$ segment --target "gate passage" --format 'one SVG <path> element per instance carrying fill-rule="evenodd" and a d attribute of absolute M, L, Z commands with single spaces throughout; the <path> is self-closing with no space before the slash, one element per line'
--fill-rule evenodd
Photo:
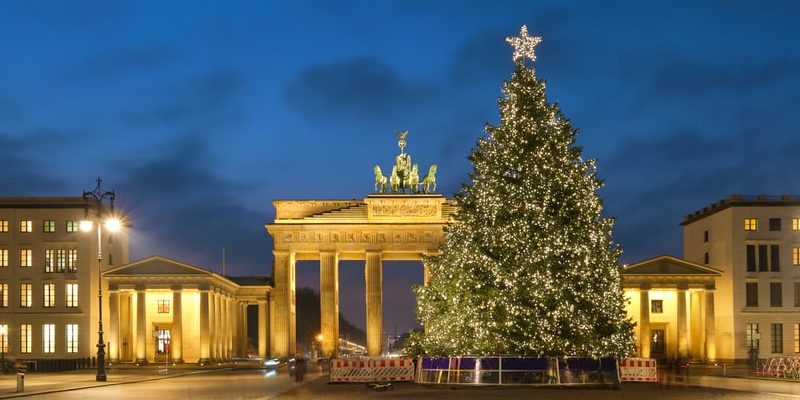
<path fill-rule="evenodd" d="M 334 359 L 330 361 L 330 382 L 363 382 L 414 381 L 414 364 L 412 359 L 406 358 L 393 358 L 389 359 L 385 358 L 354 358 L 352 359 Z"/>

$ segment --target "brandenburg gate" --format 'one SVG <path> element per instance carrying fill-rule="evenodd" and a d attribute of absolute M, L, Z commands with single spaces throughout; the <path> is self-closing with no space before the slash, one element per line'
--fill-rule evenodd
<path fill-rule="evenodd" d="M 271 350 L 273 357 L 292 357 L 296 349 L 296 325 L 295 284 L 296 262 L 300 260 L 319 260 L 320 280 L 321 331 L 322 337 L 321 354 L 328 357 L 337 355 L 339 332 L 339 260 L 365 260 L 365 282 L 367 351 L 369 356 L 380 356 L 382 348 L 383 320 L 382 260 L 421 260 L 423 255 L 436 255 L 442 237 L 444 225 L 456 208 L 454 202 L 436 194 L 429 194 L 429 185 L 420 194 L 419 185 L 426 181 L 435 187 L 435 164 L 423 180 L 413 179 L 418 170 L 404 150 L 406 132 L 398 134 L 400 149 L 391 177 L 391 194 L 385 194 L 387 177 L 383 177 L 379 167 L 375 167 L 377 193 L 360 200 L 277 200 L 273 202 L 276 212 L 274 223 L 264 225 L 274 241 L 274 324 Z M 428 271 L 423 264 L 423 280 L 427 283 Z"/>

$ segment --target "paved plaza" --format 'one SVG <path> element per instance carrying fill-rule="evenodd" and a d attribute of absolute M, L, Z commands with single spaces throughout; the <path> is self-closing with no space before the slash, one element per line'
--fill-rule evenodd
<path fill-rule="evenodd" d="M 304 382 L 296 384 L 285 368 L 274 371 L 239 366 L 222 366 L 217 369 L 203 370 L 187 367 L 173 369 L 168 376 L 158 375 L 155 367 L 122 369 L 111 369 L 108 383 L 95 383 L 93 370 L 59 373 L 30 373 L 26 375 L 26 392 L 15 393 L 15 375 L 0 375 L 0 398 L 63 399 L 170 399 L 183 398 L 195 400 L 212 399 L 420 399 L 483 399 L 493 397 L 505 399 L 535 398 L 539 400 L 560 400 L 579 399 L 584 400 L 691 399 L 738 400 L 800 398 L 800 382 L 742 378 L 748 374 L 744 369 L 728 371 L 735 376 L 720 376 L 719 369 L 699 367 L 689 378 L 689 384 L 674 382 L 669 385 L 649 383 L 624 383 L 621 389 L 552 389 L 516 387 L 492 388 L 455 388 L 420 386 L 413 383 L 394 383 L 392 391 L 377 392 L 362 384 L 329 384 L 327 374 L 316 368 L 311 368 Z"/>

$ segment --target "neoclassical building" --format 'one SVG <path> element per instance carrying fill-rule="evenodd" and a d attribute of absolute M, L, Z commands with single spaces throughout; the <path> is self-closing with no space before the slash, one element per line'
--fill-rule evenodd
<path fill-rule="evenodd" d="M 224 277 L 208 270 L 159 256 L 154 256 L 106 271 L 103 275 L 108 284 L 109 298 L 109 353 L 111 361 L 145 363 L 170 359 L 178 363 L 184 362 L 205 364 L 216 361 L 249 356 L 247 306 L 257 307 L 257 318 L 251 321 L 258 326 L 257 355 L 266 358 L 270 352 L 269 333 L 271 312 L 269 298 L 271 290 L 267 279 Z"/>
<path fill-rule="evenodd" d="M 751 196 L 731 195 L 724 199 L 685 216 L 683 220 L 684 252 L 683 259 L 665 256 L 630 265 L 623 269 L 624 289 L 630 301 L 628 313 L 637 323 L 638 351 L 641 356 L 665 357 L 686 356 L 696 360 L 739 361 L 776 355 L 795 355 L 800 353 L 800 206 L 800 196 Z"/>

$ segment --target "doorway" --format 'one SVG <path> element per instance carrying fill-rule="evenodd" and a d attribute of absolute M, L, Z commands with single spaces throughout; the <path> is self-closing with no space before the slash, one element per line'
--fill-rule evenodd
<path fill-rule="evenodd" d="M 666 328 L 662 326 L 657 328 L 651 328 L 650 337 L 650 342 L 651 358 L 661 360 L 666 358 L 667 354 L 666 353 L 667 346 L 666 341 Z"/>

